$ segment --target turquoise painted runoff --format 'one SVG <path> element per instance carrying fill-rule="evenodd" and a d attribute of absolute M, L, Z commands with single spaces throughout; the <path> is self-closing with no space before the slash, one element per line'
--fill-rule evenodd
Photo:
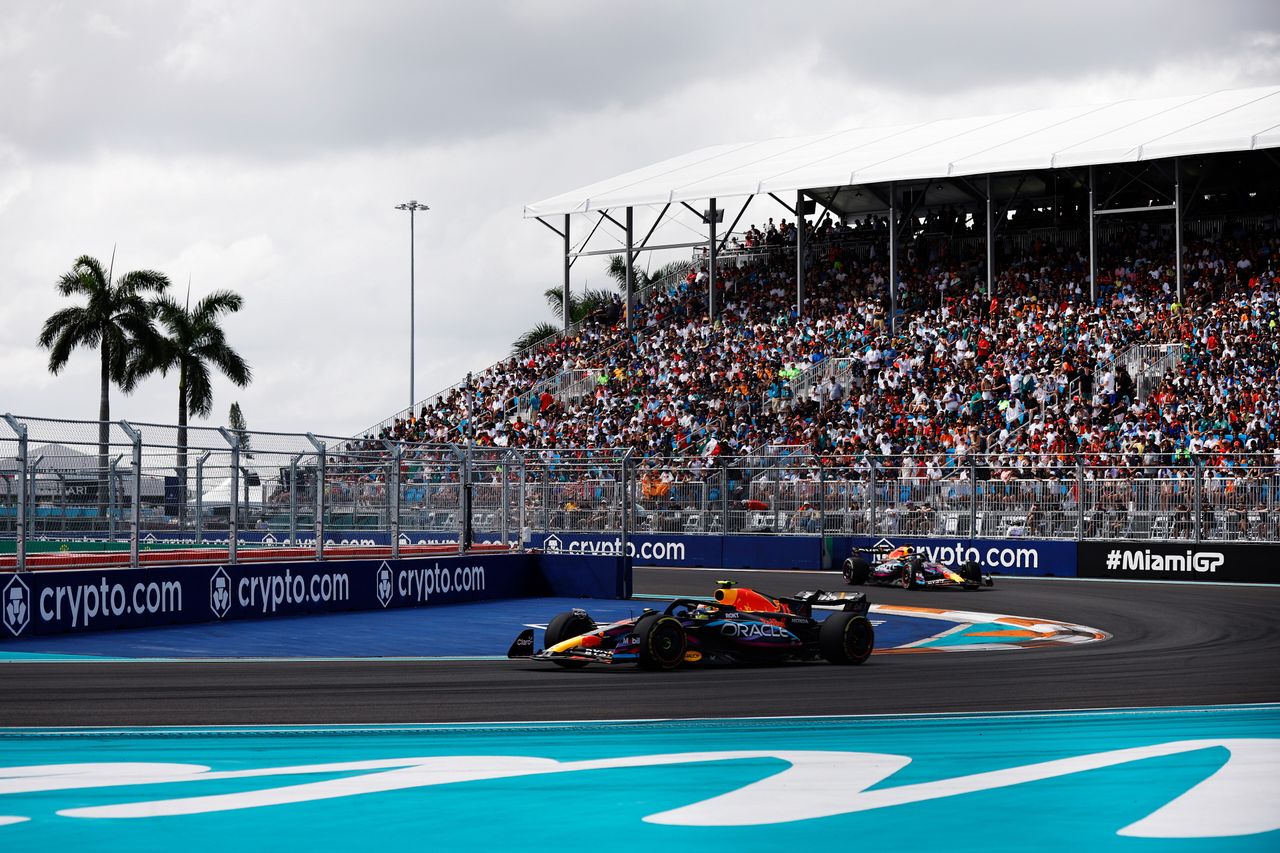
<path fill-rule="evenodd" d="M 427 727 L 231 728 L 0 731 L 0 850 L 211 851 L 400 849 L 554 851 L 624 846 L 630 850 L 710 849 L 732 851 L 808 849 L 1090 851 L 1276 850 L 1280 840 L 1280 705 L 1199 709 L 1155 709 L 1130 711 Z"/>

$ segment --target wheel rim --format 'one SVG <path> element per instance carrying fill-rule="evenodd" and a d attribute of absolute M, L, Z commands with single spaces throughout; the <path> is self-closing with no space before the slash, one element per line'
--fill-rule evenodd
<path fill-rule="evenodd" d="M 870 636 L 862 620 L 850 620 L 845 629 L 845 647 L 850 657 L 856 660 L 866 658 L 869 654 Z"/>
<path fill-rule="evenodd" d="M 655 625 L 650 636 L 650 651 L 655 660 L 665 666 L 674 666 L 682 661 L 685 648 L 685 639 L 678 621 L 665 619 Z"/>

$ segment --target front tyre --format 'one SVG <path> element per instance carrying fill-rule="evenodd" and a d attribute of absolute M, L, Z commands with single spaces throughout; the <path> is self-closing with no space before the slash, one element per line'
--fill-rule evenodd
<path fill-rule="evenodd" d="M 966 588 L 979 589 L 983 584 L 983 580 L 980 566 L 975 561 L 966 561 L 960 568 L 960 573 L 965 582 Z"/>
<path fill-rule="evenodd" d="M 821 654 L 829 662 L 834 664 L 851 665 L 861 664 L 869 657 L 874 647 L 874 630 L 870 621 L 864 615 L 838 610 L 821 623 L 819 630 L 818 643 Z"/>
<path fill-rule="evenodd" d="M 864 585 L 868 580 L 870 572 L 870 565 L 867 560 L 859 556 L 853 556 L 846 559 L 843 566 L 843 574 L 846 584 L 856 586 Z"/>
<path fill-rule="evenodd" d="M 644 669 L 665 671 L 675 669 L 683 662 L 687 646 L 687 634 L 680 620 L 672 616 L 659 613 L 654 613 L 641 618 L 636 624 L 634 632 L 639 638 L 639 666 Z"/>
<path fill-rule="evenodd" d="M 556 615 L 548 624 L 544 634 L 545 648 L 550 648 L 566 640 L 596 631 L 597 625 L 583 610 L 574 610 Z M 584 668 L 588 661 L 554 659 L 554 663 L 564 668 L 573 669 Z"/>

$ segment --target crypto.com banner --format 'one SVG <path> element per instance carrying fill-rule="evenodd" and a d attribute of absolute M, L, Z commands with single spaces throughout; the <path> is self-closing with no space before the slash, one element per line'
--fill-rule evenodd
<path fill-rule="evenodd" d="M 332 612 L 446 604 L 535 595 L 545 586 L 534 555 L 508 554 L 434 558 L 189 566 L 159 568 L 40 572 L 0 575 L 0 639 L 11 639 L 36 635 Z"/>
<path fill-rule="evenodd" d="M 1079 577 L 1096 578 L 1256 583 L 1280 583 L 1280 545 L 1213 542 L 1167 542 L 1153 543 L 1110 541 L 1097 542 L 1084 541 L 1078 544 L 1078 573 Z"/>

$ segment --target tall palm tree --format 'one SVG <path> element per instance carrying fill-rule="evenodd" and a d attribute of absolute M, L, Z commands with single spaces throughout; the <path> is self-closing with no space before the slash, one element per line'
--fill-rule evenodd
<path fill-rule="evenodd" d="M 609 305 L 615 294 L 607 288 L 588 288 L 580 294 L 570 293 L 569 315 L 571 324 L 579 322 L 594 312 Z M 648 273 L 633 264 L 635 289 L 638 293 L 646 287 L 671 275 L 687 273 L 690 265 L 688 261 L 673 261 Z M 519 352 L 556 335 L 561 328 L 548 322 L 540 322 L 513 341 L 513 353 Z M 625 293 L 626 267 L 622 255 L 611 255 L 605 272 L 613 281 L 619 293 Z M 554 316 L 563 323 L 563 292 L 561 287 L 552 287 L 544 292 L 545 299 Z"/>
<path fill-rule="evenodd" d="M 212 412 L 213 398 L 211 368 L 215 368 L 239 387 L 245 387 L 252 380 L 252 371 L 241 355 L 227 344 L 219 319 L 222 315 L 238 312 L 243 305 L 243 297 L 231 290 L 219 290 L 208 295 L 189 308 L 166 295 L 156 298 L 151 307 L 162 328 L 161 343 L 132 365 L 131 373 L 135 379 L 157 371 L 164 375 L 175 369 L 178 374 L 178 448 L 177 465 L 183 497 L 179 507 L 185 509 L 187 477 L 187 428 L 189 414 L 206 417 Z"/>
<path fill-rule="evenodd" d="M 151 311 L 145 295 L 162 293 L 169 285 L 169 279 L 160 272 L 148 270 L 130 272 L 114 279 L 111 270 L 104 271 L 98 259 L 85 255 L 77 259 L 70 271 L 62 275 L 57 284 L 58 291 L 63 297 L 84 296 L 87 303 L 60 309 L 46 319 L 39 337 L 39 345 L 50 351 L 49 371 L 56 376 L 66 366 L 73 351 L 82 347 L 99 350 L 100 360 L 98 503 L 101 508 L 106 503 L 110 409 L 109 390 L 113 382 L 128 394 L 136 383 L 136 376 L 129 367 L 140 358 L 154 353 L 161 341 L 151 323 Z"/>

